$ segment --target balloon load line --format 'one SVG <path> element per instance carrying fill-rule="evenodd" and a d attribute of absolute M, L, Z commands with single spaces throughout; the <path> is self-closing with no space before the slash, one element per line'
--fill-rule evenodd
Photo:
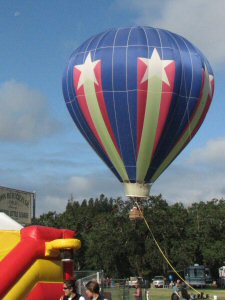
<path fill-rule="evenodd" d="M 159 244 L 155 238 L 155 237 L 146 219 L 137 201 L 135 199 L 135 204 L 137 207 L 139 211 L 140 215 L 142 215 L 144 221 L 158 249 L 162 256 L 163 257 L 174 272 L 189 288 L 198 294 L 200 294 L 200 292 L 195 289 L 186 281 L 185 280 L 176 270 L 172 264 L 166 256 L 161 248 Z"/>

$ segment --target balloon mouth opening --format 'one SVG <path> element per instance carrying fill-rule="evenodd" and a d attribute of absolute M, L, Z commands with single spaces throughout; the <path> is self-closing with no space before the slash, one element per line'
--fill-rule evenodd
<path fill-rule="evenodd" d="M 140 198 L 148 198 L 149 196 L 150 189 L 152 184 L 148 183 L 132 183 L 128 182 L 127 184 L 125 181 L 124 185 L 125 191 L 126 196 L 131 198 L 135 197 Z"/>

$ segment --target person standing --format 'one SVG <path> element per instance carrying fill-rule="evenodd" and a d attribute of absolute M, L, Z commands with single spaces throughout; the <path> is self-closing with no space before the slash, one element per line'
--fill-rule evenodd
<path fill-rule="evenodd" d="M 142 290 L 141 286 L 139 282 L 138 281 L 135 285 L 136 291 L 135 296 L 135 300 L 142 300 Z"/>
<path fill-rule="evenodd" d="M 180 280 L 177 280 L 174 286 L 173 287 L 173 291 L 171 296 L 171 300 L 179 300 L 180 298 L 179 290 L 180 284 Z"/>
<path fill-rule="evenodd" d="M 76 290 L 75 283 L 73 280 L 65 280 L 63 286 L 64 295 L 60 297 L 60 300 L 85 300 L 85 299 L 82 295 L 78 294 Z"/>
<path fill-rule="evenodd" d="M 185 283 L 184 282 L 181 288 L 181 292 L 182 300 L 187 300 L 191 299 L 191 297 L 187 290 L 187 287 Z"/>

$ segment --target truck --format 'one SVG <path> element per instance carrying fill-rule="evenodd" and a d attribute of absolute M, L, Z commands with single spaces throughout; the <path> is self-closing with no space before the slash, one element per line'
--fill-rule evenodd
<path fill-rule="evenodd" d="M 198 287 L 204 287 L 208 284 L 212 283 L 212 279 L 210 269 L 204 265 L 194 264 L 185 269 L 185 281 L 189 283 L 191 286 Z"/>

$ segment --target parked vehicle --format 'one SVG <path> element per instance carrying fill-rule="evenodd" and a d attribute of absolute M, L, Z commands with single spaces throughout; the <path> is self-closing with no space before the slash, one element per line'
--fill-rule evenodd
<path fill-rule="evenodd" d="M 163 288 L 164 286 L 164 276 L 155 276 L 153 279 L 153 286 L 157 288 Z"/>
<path fill-rule="evenodd" d="M 195 264 L 193 265 L 188 267 L 185 271 L 185 280 L 192 286 L 200 287 L 204 287 L 208 284 L 212 283 L 212 279 L 210 269 L 204 266 L 204 265 Z"/>
<path fill-rule="evenodd" d="M 130 277 L 128 281 L 127 280 L 126 285 L 128 285 L 130 287 L 134 287 L 137 282 L 140 282 L 142 285 L 143 279 L 144 278 L 140 277 L 134 276 L 136 277 Z"/>

